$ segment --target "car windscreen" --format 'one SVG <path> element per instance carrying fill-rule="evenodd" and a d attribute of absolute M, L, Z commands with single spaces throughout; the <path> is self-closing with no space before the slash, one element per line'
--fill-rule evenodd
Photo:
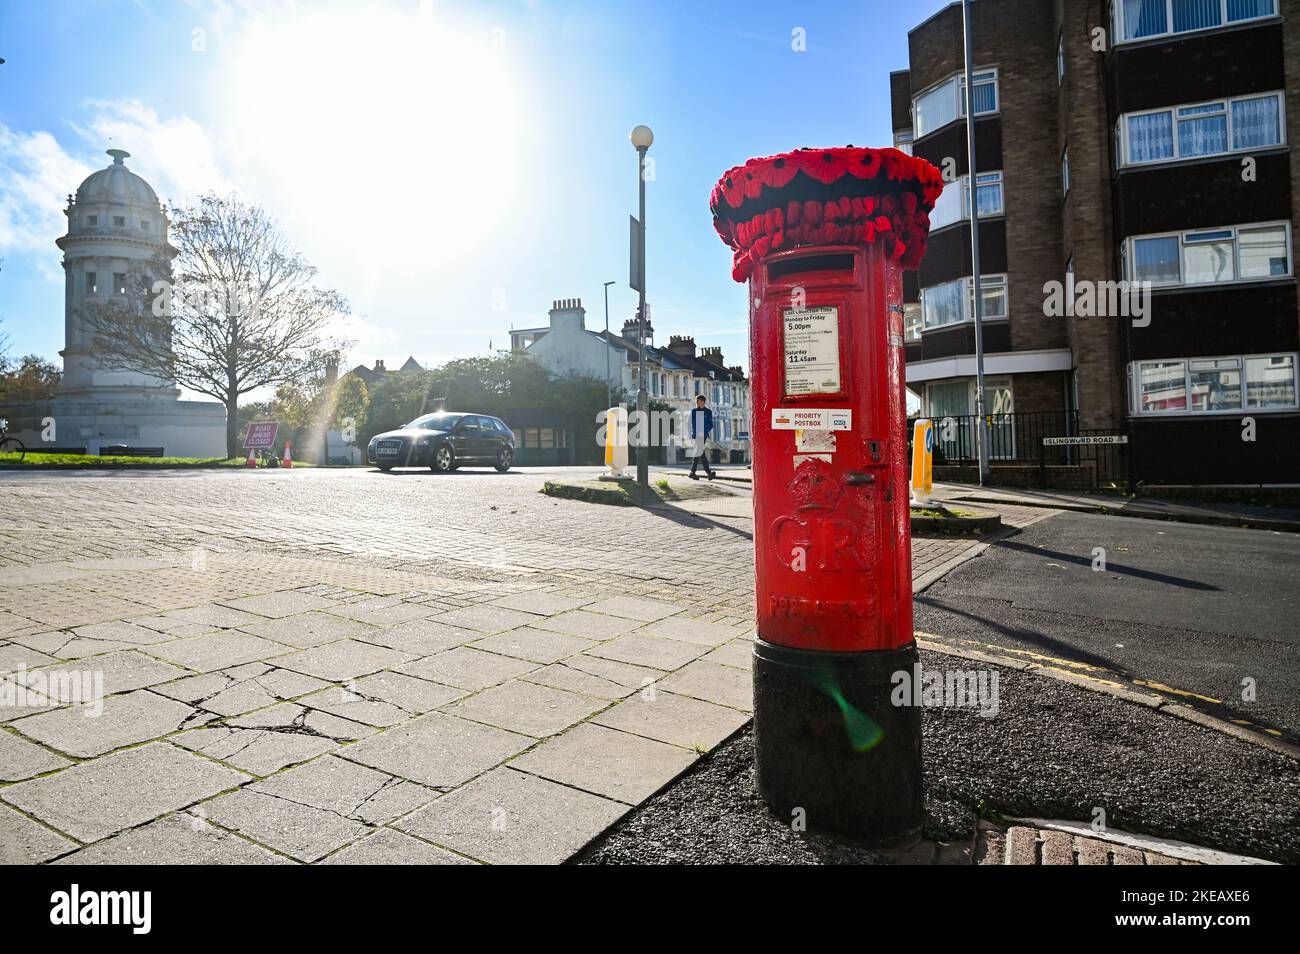
<path fill-rule="evenodd" d="M 423 416 L 409 423 L 406 427 L 414 429 L 441 430 L 451 430 L 465 416 L 460 414 L 437 413 Z"/>

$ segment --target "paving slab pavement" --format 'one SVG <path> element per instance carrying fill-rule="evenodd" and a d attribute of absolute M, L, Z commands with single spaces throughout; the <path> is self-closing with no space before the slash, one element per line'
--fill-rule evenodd
<path fill-rule="evenodd" d="M 385 481 L 383 496 L 355 475 L 298 480 L 288 471 L 263 480 L 216 477 L 8 481 L 9 522 L 0 533 L 0 700 L 17 699 L 35 674 L 103 679 L 99 716 L 67 691 L 0 705 L 0 825 L 5 861 L 287 863 L 423 863 L 561 862 L 749 721 L 753 524 L 745 498 L 724 514 L 652 514 L 544 498 L 532 481 L 490 478 L 497 503 L 486 505 L 478 482 Z M 915 540 L 913 565 L 919 575 L 975 549 L 975 540 Z M 452 494 L 439 502 L 440 521 L 424 521 L 425 495 L 433 485 Z"/>

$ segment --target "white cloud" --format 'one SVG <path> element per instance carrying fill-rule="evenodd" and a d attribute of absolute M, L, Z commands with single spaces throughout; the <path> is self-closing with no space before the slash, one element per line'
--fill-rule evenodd
<path fill-rule="evenodd" d="M 21 133 L 0 123 L 0 252 L 42 252 L 52 264 L 58 262 L 54 241 L 66 231 L 66 220 L 63 214 L 67 196 L 92 171 L 92 167 L 70 156 L 48 132 Z"/>
<path fill-rule="evenodd" d="M 219 166 L 216 147 L 203 126 L 188 116 L 160 117 L 156 111 L 137 100 L 112 102 L 92 101 L 87 104 L 94 114 L 86 126 L 74 126 L 86 142 L 104 149 L 111 147 L 125 149 L 133 155 L 128 164 L 148 181 L 160 195 L 178 201 L 188 201 L 197 195 L 210 191 L 223 193 L 235 190 L 234 182 Z"/>

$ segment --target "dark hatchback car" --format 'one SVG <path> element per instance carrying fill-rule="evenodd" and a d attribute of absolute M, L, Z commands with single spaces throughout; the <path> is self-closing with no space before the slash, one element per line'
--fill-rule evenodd
<path fill-rule="evenodd" d="M 500 419 L 486 415 L 455 412 L 440 412 L 422 416 L 399 429 L 377 435 L 370 440 L 367 449 L 367 461 L 384 471 L 397 467 L 427 466 L 437 472 L 448 472 L 464 465 L 490 465 L 500 472 L 507 472 L 513 464 L 515 445 L 513 431 Z"/>

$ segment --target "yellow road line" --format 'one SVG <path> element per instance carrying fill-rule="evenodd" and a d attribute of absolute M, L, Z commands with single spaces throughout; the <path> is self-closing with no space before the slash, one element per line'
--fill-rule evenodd
<path fill-rule="evenodd" d="M 1184 697 L 1194 698 L 1214 704 L 1223 704 L 1222 700 L 1185 690 L 1178 689 L 1155 681 L 1139 679 L 1133 679 L 1134 684 L 1162 692 L 1169 693 Z"/>

